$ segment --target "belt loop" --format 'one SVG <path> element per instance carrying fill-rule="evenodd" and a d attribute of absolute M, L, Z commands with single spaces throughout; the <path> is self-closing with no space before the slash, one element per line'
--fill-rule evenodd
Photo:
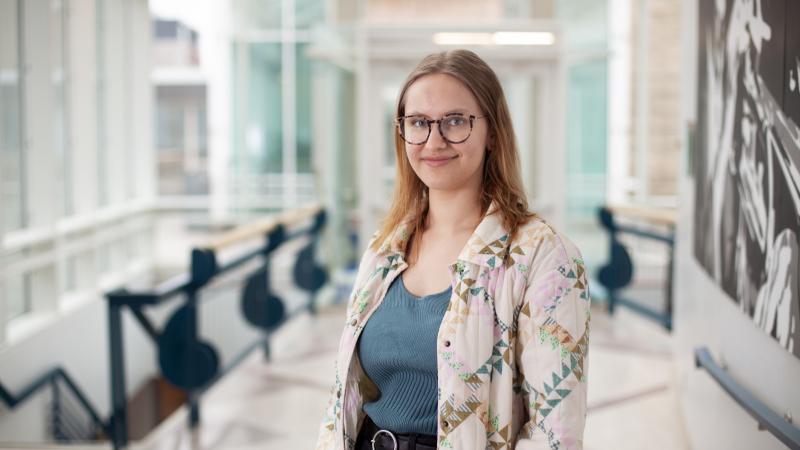
<path fill-rule="evenodd" d="M 419 436 L 415 433 L 411 433 L 410 435 L 409 446 L 409 450 L 416 450 L 417 436 Z"/>

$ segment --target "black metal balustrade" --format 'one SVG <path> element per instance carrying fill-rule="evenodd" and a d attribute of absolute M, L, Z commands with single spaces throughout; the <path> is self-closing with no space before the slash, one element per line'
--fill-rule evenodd
<path fill-rule="evenodd" d="M 13 410 L 41 390 L 50 387 L 52 391 L 50 418 L 51 433 L 58 442 L 70 442 L 91 439 L 103 433 L 109 436 L 110 424 L 102 420 L 96 409 L 83 392 L 66 371 L 59 366 L 51 369 L 16 394 L 12 393 L 0 382 L 0 397 L 9 409 Z M 78 419 L 71 418 L 72 414 L 65 412 L 65 401 L 66 397 L 62 392 L 60 387 L 62 383 L 78 402 L 79 409 L 89 417 L 89 424 L 84 424 Z"/>
<path fill-rule="evenodd" d="M 233 231 L 201 248 L 192 249 L 190 273 L 171 278 L 150 291 L 136 292 L 120 289 L 107 293 L 110 358 L 111 413 L 109 435 L 116 450 L 128 445 L 123 332 L 122 323 L 123 310 L 128 309 L 157 347 L 159 364 L 162 374 L 168 381 L 186 392 L 190 410 L 190 427 L 196 427 L 200 418 L 199 399 L 203 392 L 242 361 L 255 349 L 262 348 L 269 355 L 269 334 L 287 320 L 290 315 L 282 300 L 272 289 L 269 282 L 270 255 L 285 243 L 301 236 L 310 235 L 310 241 L 298 254 L 293 270 L 294 281 L 298 287 L 310 293 L 306 308 L 314 314 L 313 294 L 323 286 L 327 279 L 327 272 L 314 261 L 314 249 L 325 222 L 325 213 L 318 206 L 281 215 L 272 220 Z M 220 369 L 220 360 L 215 347 L 198 336 L 198 295 L 214 278 L 259 258 L 262 264 L 247 277 L 241 301 L 241 311 L 247 321 L 262 331 L 261 336 L 249 345 L 224 367 Z M 180 295 L 184 296 L 183 303 L 175 310 L 162 330 L 157 330 L 146 314 L 147 309 Z M 218 254 L 222 249 L 260 235 L 267 237 L 264 244 L 223 264 L 218 261 Z M 289 234 L 287 228 L 312 217 L 311 227 Z"/>
<path fill-rule="evenodd" d="M 673 306 L 672 289 L 674 254 L 674 232 L 660 233 L 641 228 L 617 224 L 613 208 L 603 207 L 598 210 L 599 221 L 609 234 L 609 261 L 598 271 L 598 281 L 606 289 L 608 297 L 608 308 L 609 314 L 613 314 L 618 304 L 659 323 L 668 330 L 672 330 L 672 310 Z M 624 297 L 619 294 L 620 290 L 629 285 L 633 278 L 635 266 L 627 249 L 618 239 L 619 234 L 627 234 L 662 242 L 668 246 L 669 257 L 665 285 L 665 302 L 664 309 L 660 311 L 647 306 L 636 300 Z M 662 223 L 670 222 L 659 218 Z"/>
<path fill-rule="evenodd" d="M 235 230 L 204 246 L 192 250 L 190 272 L 171 278 L 150 291 L 131 292 L 125 289 L 118 289 L 106 294 L 108 305 L 112 402 L 110 418 L 105 422 L 83 392 L 66 371 L 59 367 L 52 368 L 15 395 L 0 382 L 0 399 L 10 409 L 14 409 L 41 390 L 50 387 L 52 392 L 50 416 L 50 431 L 58 442 L 86 441 L 109 436 L 115 449 L 127 447 L 127 403 L 126 399 L 122 313 L 126 307 L 157 347 L 160 368 L 164 377 L 174 385 L 186 391 L 190 409 L 190 426 L 197 426 L 199 419 L 199 396 L 254 351 L 261 347 L 269 357 L 269 335 L 298 311 L 287 311 L 283 299 L 273 291 L 269 282 L 270 256 L 284 244 L 302 236 L 310 236 L 309 242 L 298 253 L 293 268 L 293 280 L 297 287 L 309 293 L 309 300 L 303 308 L 314 314 L 313 296 L 327 281 L 327 272 L 314 261 L 314 251 L 325 223 L 325 212 L 319 206 L 282 214 L 268 221 Z M 259 258 L 262 264 L 247 277 L 241 299 L 241 312 L 248 323 L 262 331 L 261 336 L 242 351 L 225 367 L 220 368 L 217 352 L 213 345 L 199 339 L 197 331 L 197 305 L 199 292 L 220 275 Z M 182 294 L 184 303 L 176 309 L 162 330 L 157 330 L 146 314 L 145 310 Z M 217 254 L 224 248 L 259 235 L 266 237 L 264 244 L 223 264 L 218 263 Z M 289 234 L 287 229 L 311 218 L 311 226 Z M 61 388 L 62 384 L 77 402 L 78 413 Z M 77 417 L 77 413 L 88 416 L 88 425 Z"/>

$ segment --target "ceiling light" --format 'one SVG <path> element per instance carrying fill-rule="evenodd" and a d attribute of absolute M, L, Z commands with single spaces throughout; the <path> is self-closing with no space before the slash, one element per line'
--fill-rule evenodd
<path fill-rule="evenodd" d="M 468 32 L 441 32 L 433 34 L 433 42 L 438 45 L 493 45 L 493 35 L 490 33 Z"/>
<path fill-rule="evenodd" d="M 555 37 L 553 33 L 549 32 L 495 32 L 492 37 L 493 43 L 499 45 L 523 45 L 542 46 L 553 45 L 555 41 Z"/>
<path fill-rule="evenodd" d="M 480 45 L 515 45 L 544 46 L 553 45 L 555 41 L 555 37 L 553 33 L 549 32 L 496 32 L 492 33 L 478 32 L 441 32 L 433 34 L 433 42 L 438 45 L 455 45 L 459 46 Z"/>

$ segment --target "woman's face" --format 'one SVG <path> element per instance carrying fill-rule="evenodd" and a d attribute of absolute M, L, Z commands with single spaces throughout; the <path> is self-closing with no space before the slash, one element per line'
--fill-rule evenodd
<path fill-rule="evenodd" d="M 406 156 L 416 174 L 430 190 L 454 191 L 466 189 L 480 190 L 482 178 L 482 171 L 487 144 L 487 120 L 482 118 L 474 120 L 472 131 L 467 140 L 456 144 L 446 141 L 442 136 L 436 123 L 432 123 L 430 136 L 425 143 L 416 145 L 405 142 Z M 483 115 L 474 96 L 466 86 L 453 76 L 445 74 L 425 75 L 417 80 L 406 90 L 405 116 L 421 116 L 430 120 L 440 119 L 446 116 L 458 113 L 463 115 L 467 121 L 470 115 L 478 117 Z"/>

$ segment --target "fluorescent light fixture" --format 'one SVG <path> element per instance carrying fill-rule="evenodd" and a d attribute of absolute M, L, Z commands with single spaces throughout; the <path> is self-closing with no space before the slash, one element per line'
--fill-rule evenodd
<path fill-rule="evenodd" d="M 493 37 L 492 33 L 468 32 L 441 32 L 433 34 L 433 42 L 438 45 L 493 45 Z"/>
<path fill-rule="evenodd" d="M 492 33 L 480 32 L 441 32 L 433 34 L 433 42 L 438 45 L 513 45 L 546 46 L 553 45 L 555 41 L 555 37 L 553 33 L 549 32 L 496 32 Z"/>
<path fill-rule="evenodd" d="M 498 45 L 520 45 L 543 46 L 553 45 L 555 41 L 555 37 L 553 33 L 549 32 L 495 32 L 492 37 L 493 42 Z"/>

